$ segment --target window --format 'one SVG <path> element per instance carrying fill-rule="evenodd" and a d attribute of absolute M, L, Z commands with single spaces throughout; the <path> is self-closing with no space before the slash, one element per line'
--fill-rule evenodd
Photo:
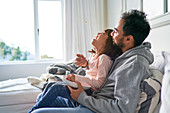
<path fill-rule="evenodd" d="M 122 10 L 127 11 L 128 11 L 132 9 L 136 9 L 144 11 L 148 16 L 146 17 L 149 19 L 153 19 L 158 17 L 158 18 L 162 15 L 168 12 L 170 12 L 170 0 L 122 0 Z"/>
<path fill-rule="evenodd" d="M 144 13 L 145 11 L 148 15 L 149 20 L 150 19 L 156 17 L 157 17 L 165 13 L 170 12 L 170 0 L 148 0 L 150 1 L 146 0 L 143 0 L 143 7 Z"/>
<path fill-rule="evenodd" d="M 63 30 L 62 25 L 63 27 L 62 16 L 62 1 L 60 0 L 1 0 L 0 3 L 0 13 L 1 17 L 0 22 L 0 62 L 9 61 L 31 61 L 54 60 L 63 59 L 63 35 L 62 37 Z"/>
<path fill-rule="evenodd" d="M 0 61 L 6 61 L 25 60 L 34 60 L 35 53 L 34 50 L 35 49 L 34 45 L 34 18 L 33 1 L 29 0 L 1 0 L 0 3 L 0 13 L 1 17 L 0 22 Z"/>
<path fill-rule="evenodd" d="M 148 18 L 150 19 L 154 17 L 158 16 L 164 13 L 164 0 L 143 0 L 143 11 L 147 13 L 148 14 Z"/>
<path fill-rule="evenodd" d="M 41 1 L 39 0 L 38 2 L 38 6 L 39 24 L 39 47 L 41 59 L 52 59 L 50 58 L 58 59 L 62 59 L 63 57 L 63 48 L 62 31 L 62 22 L 61 5 L 61 1 L 51 1 L 45 0 L 47 1 Z"/>

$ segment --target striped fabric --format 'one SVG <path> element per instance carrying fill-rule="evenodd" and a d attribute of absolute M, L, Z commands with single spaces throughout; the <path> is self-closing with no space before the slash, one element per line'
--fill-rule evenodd
<path fill-rule="evenodd" d="M 163 76 L 161 72 L 159 70 L 155 69 L 152 68 L 151 71 L 153 73 L 151 77 L 147 79 L 144 80 L 141 84 L 141 96 L 135 112 L 136 113 L 153 113 L 153 112 L 158 104 L 159 104 L 160 98 L 162 78 Z"/>

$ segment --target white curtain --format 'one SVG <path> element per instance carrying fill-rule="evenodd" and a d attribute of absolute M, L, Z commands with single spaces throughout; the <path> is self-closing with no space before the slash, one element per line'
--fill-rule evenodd
<path fill-rule="evenodd" d="M 82 54 L 88 58 L 89 56 L 88 50 L 89 50 L 92 48 L 91 43 L 92 38 L 99 32 L 104 30 L 104 24 L 105 26 L 104 19 L 105 19 L 104 14 L 104 0 L 65 0 L 64 4 L 65 8 L 65 14 L 64 18 L 65 18 L 64 22 L 65 26 L 64 32 L 65 46 L 65 60 L 67 61 L 72 59 L 75 58 L 77 53 L 78 53 Z"/>

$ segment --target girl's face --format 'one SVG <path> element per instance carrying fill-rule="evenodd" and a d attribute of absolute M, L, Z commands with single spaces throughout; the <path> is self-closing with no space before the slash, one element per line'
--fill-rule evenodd
<path fill-rule="evenodd" d="M 108 37 L 107 33 L 103 32 L 102 33 L 98 33 L 96 37 L 97 38 L 92 40 L 92 44 L 95 48 L 97 52 L 102 51 L 104 49 L 106 42 L 106 41 Z"/>

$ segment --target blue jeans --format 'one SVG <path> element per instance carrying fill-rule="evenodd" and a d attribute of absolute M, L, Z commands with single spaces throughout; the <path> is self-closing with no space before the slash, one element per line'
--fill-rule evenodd
<path fill-rule="evenodd" d="M 67 111 L 68 107 L 70 109 L 73 108 L 75 108 L 77 110 L 83 109 L 87 109 L 87 110 L 84 111 L 91 111 L 88 109 L 83 106 L 82 108 L 81 104 L 79 107 L 79 104 L 70 96 L 70 92 L 68 88 L 65 84 L 59 84 L 51 83 L 49 84 L 48 84 L 46 88 L 44 90 L 42 94 L 38 96 L 37 101 L 37 102 L 32 108 L 29 112 L 30 113 L 33 111 L 36 112 L 45 112 L 43 113 L 48 112 L 46 113 L 51 112 L 55 111 L 55 112 L 59 110 L 59 111 L 63 111 L 67 112 L 65 111 L 69 112 L 72 110 L 69 110 Z M 74 111 L 75 113 L 75 110 L 73 109 Z M 43 109 L 38 109 L 41 108 Z M 88 112 L 91 113 L 93 112 Z M 65 107 L 66 109 L 64 109 Z M 37 109 L 39 110 L 36 110 Z"/>
<path fill-rule="evenodd" d="M 45 95 L 48 90 L 52 85 L 56 84 L 56 82 L 51 82 L 49 83 L 48 83 L 44 90 L 43 91 L 43 92 L 38 95 L 36 102 L 38 102 L 43 96 L 44 95 Z"/>

